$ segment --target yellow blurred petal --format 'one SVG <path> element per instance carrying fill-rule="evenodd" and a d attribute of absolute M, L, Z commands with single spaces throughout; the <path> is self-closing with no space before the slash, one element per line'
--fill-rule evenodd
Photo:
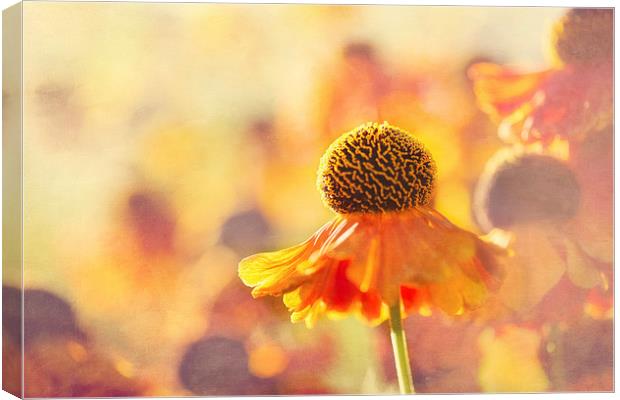
<path fill-rule="evenodd" d="M 532 330 L 511 326 L 504 329 L 501 334 L 496 334 L 491 327 L 482 332 L 479 338 L 479 346 L 482 354 L 478 374 L 478 379 L 483 392 L 537 392 L 546 391 L 549 387 L 549 381 L 538 357 L 538 348 L 541 340 L 539 334 Z"/>
<path fill-rule="evenodd" d="M 520 73 L 505 67 L 496 64 L 488 63 L 479 63 L 470 67 L 468 73 L 474 84 L 474 91 L 482 110 L 494 116 L 506 116 L 516 110 L 529 100 L 547 77 L 551 71 L 547 71 L 528 73 Z M 519 118 L 523 118 L 522 114 Z"/>
<path fill-rule="evenodd" d="M 566 270 L 566 263 L 560 256 L 552 241 L 555 234 L 548 227 L 531 224 L 513 228 L 514 240 L 512 244 L 513 256 L 505 259 L 506 263 L 504 283 L 499 291 L 499 297 L 504 304 L 516 311 L 527 311 L 540 302 L 547 292 L 555 286 Z"/>

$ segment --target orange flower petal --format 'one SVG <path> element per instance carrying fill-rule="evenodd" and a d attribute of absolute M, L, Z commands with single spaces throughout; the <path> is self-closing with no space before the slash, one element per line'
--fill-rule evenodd
<path fill-rule="evenodd" d="M 510 115 L 518 111 L 523 105 L 531 100 L 542 84 L 552 71 L 548 70 L 540 72 L 525 73 L 517 71 L 513 69 L 490 63 L 479 63 L 471 66 L 467 73 L 474 84 L 474 91 L 482 110 L 493 116 L 502 118 Z"/>
<path fill-rule="evenodd" d="M 347 312 L 350 308 L 353 302 L 359 295 L 359 289 L 350 282 L 346 277 L 346 270 L 348 266 L 348 261 L 339 261 L 335 267 L 331 269 L 330 274 L 324 287 L 322 297 L 327 306 L 327 309 L 331 311 L 343 312 Z"/>
<path fill-rule="evenodd" d="M 323 226 L 310 238 L 301 244 L 280 251 L 260 253 L 241 260 L 238 273 L 241 279 L 247 286 L 253 287 L 252 296 L 257 297 L 268 295 L 278 296 L 301 284 L 307 277 L 325 265 L 323 262 L 318 262 L 324 254 L 331 251 L 342 243 L 354 230 L 355 226 L 348 221 L 340 218 L 336 218 Z"/>
<path fill-rule="evenodd" d="M 332 318 L 354 313 L 373 325 L 386 319 L 388 307 L 403 301 L 405 312 L 417 312 L 428 315 L 432 306 L 437 307 L 449 314 L 458 314 L 469 308 L 475 308 L 483 302 L 490 287 L 500 279 L 500 266 L 493 259 L 498 255 L 495 247 L 456 227 L 440 214 L 428 208 L 421 208 L 402 212 L 375 214 L 360 214 L 340 215 L 324 226 L 308 240 L 300 245 L 276 252 L 264 253 L 246 258 L 240 263 L 239 274 L 245 284 L 254 287 L 252 295 L 282 295 L 293 322 L 305 321 L 307 326 L 313 326 L 320 315 L 325 313 Z"/>
<path fill-rule="evenodd" d="M 362 307 L 361 308 L 361 314 L 365 319 L 373 324 L 377 324 L 381 322 L 386 319 L 388 311 L 382 301 L 381 297 L 377 293 L 373 292 L 361 293 L 360 299 Z"/>
<path fill-rule="evenodd" d="M 567 65 L 557 68 L 528 73 L 521 73 L 513 69 L 489 63 L 480 63 L 472 66 L 468 71 L 480 108 L 500 123 L 499 133 L 502 138 L 513 139 L 524 142 L 543 141 L 545 145 L 551 143 L 555 137 L 574 139 L 582 139 L 587 135 L 610 125 L 613 120 L 613 92 L 612 87 L 613 69 L 610 63 L 601 63 L 584 66 L 580 65 Z"/>
<path fill-rule="evenodd" d="M 457 315 L 462 313 L 464 309 L 464 304 L 462 295 L 454 283 L 453 281 L 452 284 L 432 285 L 430 287 L 431 299 L 434 305 L 449 315 Z"/>

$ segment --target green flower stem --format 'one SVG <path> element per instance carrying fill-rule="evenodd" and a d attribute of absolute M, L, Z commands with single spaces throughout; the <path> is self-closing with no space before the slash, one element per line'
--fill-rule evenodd
<path fill-rule="evenodd" d="M 405 334 L 402 325 L 402 319 L 401 315 L 400 304 L 390 307 L 390 322 L 391 338 L 398 380 L 401 394 L 411 394 L 415 393 L 410 365 Z"/>

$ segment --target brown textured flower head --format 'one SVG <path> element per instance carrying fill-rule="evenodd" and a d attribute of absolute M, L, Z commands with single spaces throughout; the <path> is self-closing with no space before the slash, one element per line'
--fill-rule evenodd
<path fill-rule="evenodd" d="M 595 63 L 605 59 L 611 59 L 613 52 L 613 9 L 594 9 L 582 8 L 571 10 L 554 25 L 552 44 L 559 59 L 566 63 Z"/>
<path fill-rule="evenodd" d="M 362 213 L 377 213 L 401 211 L 429 204 L 432 197 L 435 182 L 436 168 L 434 161 L 424 145 L 407 132 L 386 123 L 366 123 L 344 134 L 331 144 L 323 156 L 319 165 L 317 184 L 325 204 L 339 214 Z"/>
<path fill-rule="evenodd" d="M 477 220 L 487 231 L 494 227 L 508 228 L 517 223 L 536 221 L 564 221 L 576 215 L 580 200 L 580 189 L 574 174 L 564 162 L 551 156 L 535 153 L 502 151 L 489 161 L 479 181 L 475 196 L 474 205 Z"/>

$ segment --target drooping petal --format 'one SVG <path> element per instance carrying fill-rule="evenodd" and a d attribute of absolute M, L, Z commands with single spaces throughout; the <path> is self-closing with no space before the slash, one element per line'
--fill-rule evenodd
<path fill-rule="evenodd" d="M 466 309 L 475 309 L 479 307 L 483 304 L 487 297 L 489 291 L 483 282 L 477 280 L 473 280 L 465 278 L 462 282 L 460 289 L 459 289 L 461 293 L 463 298 L 463 302 Z"/>
<path fill-rule="evenodd" d="M 363 318 L 373 325 L 379 324 L 386 319 L 388 315 L 388 311 L 387 307 L 383 302 L 381 298 L 378 293 L 374 292 L 367 292 L 365 293 L 361 293 L 360 297 L 361 305 L 361 309 L 360 311 Z"/>
<path fill-rule="evenodd" d="M 429 286 L 431 297 L 433 304 L 444 312 L 449 315 L 457 315 L 463 312 L 463 308 L 464 306 L 462 293 L 460 293 L 454 281 L 442 284 L 433 284 Z"/>
<path fill-rule="evenodd" d="M 512 230 L 514 238 L 511 244 L 513 255 L 506 259 L 506 275 L 502 286 L 499 290 L 498 296 L 505 305 L 516 311 L 524 312 L 529 310 L 541 301 L 544 296 L 556 285 L 566 270 L 566 264 L 560 255 L 558 248 L 561 243 L 560 236 L 552 230 L 538 224 L 528 224 L 520 226 L 515 226 Z"/>
<path fill-rule="evenodd" d="M 437 306 L 449 314 L 459 314 L 465 309 L 472 309 L 481 305 L 486 297 L 488 291 L 497 288 L 502 276 L 502 269 L 496 259 L 502 254 L 502 250 L 493 245 L 482 241 L 470 233 L 460 229 L 453 225 L 437 212 L 432 210 L 420 210 L 425 215 L 423 228 L 418 227 L 415 234 L 401 236 L 401 240 L 412 241 L 410 245 L 417 245 L 424 243 L 425 253 L 421 255 L 423 263 L 412 259 L 408 260 L 411 273 L 408 277 L 403 277 L 403 284 L 418 286 L 428 285 L 429 290 L 433 305 Z"/>
<path fill-rule="evenodd" d="M 326 304 L 329 311 L 341 312 L 344 313 L 349 311 L 353 302 L 360 294 L 359 289 L 348 280 L 346 276 L 346 270 L 349 264 L 348 260 L 337 261 L 335 265 L 329 269 L 327 280 L 323 288 L 322 298 Z"/>
<path fill-rule="evenodd" d="M 276 252 L 259 254 L 245 259 L 241 262 L 239 272 L 244 284 L 254 287 L 253 296 L 281 295 L 294 323 L 304 321 L 310 328 L 322 314 L 337 318 L 353 313 L 371 324 L 378 324 L 387 318 L 388 308 L 401 302 L 405 313 L 417 312 L 423 315 L 430 315 L 432 307 L 436 307 L 449 314 L 459 314 L 468 309 L 478 307 L 484 300 L 488 291 L 500 278 L 500 267 L 494 259 L 500 252 L 495 247 L 456 227 L 440 214 L 428 207 L 393 213 L 339 215 L 302 244 Z"/>
<path fill-rule="evenodd" d="M 305 261 L 304 256 L 309 255 L 309 244 L 306 242 L 302 244 L 275 252 L 257 254 L 244 259 L 239 263 L 239 275 L 244 284 L 248 286 L 253 287 L 252 294 L 255 297 L 270 295 L 276 296 L 281 295 L 288 290 L 297 285 L 303 280 L 304 276 L 296 270 L 297 265 Z"/>
<path fill-rule="evenodd" d="M 567 274 L 570 280 L 578 287 L 589 289 L 602 284 L 601 272 L 596 268 L 593 262 L 581 248 L 578 244 L 567 238 L 564 239 L 564 244 L 566 251 Z"/>
<path fill-rule="evenodd" d="M 457 228 L 440 214 L 430 209 L 420 208 L 403 213 L 387 214 L 371 217 L 359 217 L 359 227 L 347 243 L 342 246 L 340 252 L 348 250 L 352 253 L 350 266 L 347 270 L 347 277 L 364 293 L 376 291 L 387 306 L 397 304 L 403 294 L 401 286 L 412 288 L 428 287 L 430 291 L 431 303 L 438 305 L 435 301 L 442 302 L 441 308 L 450 312 L 458 312 L 463 306 L 472 307 L 481 304 L 488 289 L 496 286 L 501 277 L 500 267 L 494 260 L 500 252 L 496 247 L 480 240 L 470 233 Z M 358 237 L 363 237 L 365 243 L 355 252 Z"/>
<path fill-rule="evenodd" d="M 342 228 L 342 220 L 336 219 L 322 226 L 314 235 L 304 242 L 298 245 L 278 251 L 261 253 L 243 259 L 239 264 L 239 275 L 244 284 L 254 288 L 251 294 L 255 297 L 267 295 L 278 296 L 299 286 L 307 277 L 310 272 L 325 264 L 317 263 L 323 253 L 329 250 L 331 245 L 338 241 L 338 237 L 334 235 L 334 231 Z"/>
<path fill-rule="evenodd" d="M 424 316 L 428 316 L 432 314 L 431 307 L 431 300 L 428 287 L 419 287 L 401 286 L 401 296 L 403 308 L 407 314 L 418 313 Z"/>
<path fill-rule="evenodd" d="M 614 175 L 614 130 L 612 125 L 580 143 L 571 147 L 571 153 L 568 161 L 575 174 L 581 188 L 580 206 L 577 214 L 567 227 L 567 234 L 591 257 L 610 264 L 613 260 L 614 247 L 613 242 L 613 225 L 614 193 L 613 189 Z"/>

